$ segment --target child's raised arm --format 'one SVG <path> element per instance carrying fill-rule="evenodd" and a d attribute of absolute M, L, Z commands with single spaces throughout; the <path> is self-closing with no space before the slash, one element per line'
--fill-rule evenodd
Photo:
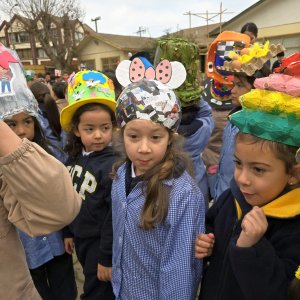
<path fill-rule="evenodd" d="M 3 203 L 8 212 L 8 220 L 21 230 L 32 236 L 36 236 L 46 234 L 58 230 L 67 225 L 73 220 L 79 211 L 81 203 L 81 199 L 73 187 L 70 175 L 68 171 L 64 165 L 46 152 L 40 146 L 25 139 L 21 140 L 4 122 L 0 122 L 0 172 L 2 180 L 0 191 L 0 196 L 3 200 Z"/>

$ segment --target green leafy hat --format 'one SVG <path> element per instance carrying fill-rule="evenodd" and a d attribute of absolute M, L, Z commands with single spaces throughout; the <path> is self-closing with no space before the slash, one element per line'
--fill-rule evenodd
<path fill-rule="evenodd" d="M 162 38 L 158 40 L 158 44 L 155 57 L 155 66 L 162 60 L 166 59 L 170 61 L 177 61 L 182 63 L 185 68 L 187 72 L 186 80 L 180 87 L 175 90 L 175 92 L 180 100 L 182 107 L 190 106 L 199 102 L 202 90 L 200 86 L 199 79 L 199 53 L 197 45 L 181 38 Z"/>
<path fill-rule="evenodd" d="M 84 70 L 76 73 L 71 74 L 68 80 L 68 105 L 62 110 L 60 118 L 62 128 L 68 133 L 71 129 L 71 124 L 72 118 L 77 109 L 86 104 L 91 103 L 98 103 L 103 104 L 107 106 L 114 112 L 116 108 L 116 104 L 114 88 L 113 82 L 107 76 L 100 72 L 88 70 Z"/>

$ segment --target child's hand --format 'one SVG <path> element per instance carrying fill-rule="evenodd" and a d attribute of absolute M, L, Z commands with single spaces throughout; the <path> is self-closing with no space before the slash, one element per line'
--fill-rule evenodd
<path fill-rule="evenodd" d="M 74 243 L 73 238 L 64 238 L 64 244 L 65 250 L 68 254 L 72 255 L 74 251 Z"/>
<path fill-rule="evenodd" d="M 195 243 L 195 257 L 201 259 L 205 257 L 211 256 L 215 240 L 214 234 L 212 233 L 208 233 L 210 234 L 198 234 Z"/>
<path fill-rule="evenodd" d="M 243 219 L 241 224 L 242 230 L 236 244 L 239 247 L 251 247 L 257 243 L 264 235 L 267 229 L 268 225 L 268 223 L 265 215 L 263 210 L 261 208 L 257 207 L 253 207 L 251 211 L 245 215 Z"/>
<path fill-rule="evenodd" d="M 111 267 L 107 267 L 103 266 L 100 264 L 98 264 L 98 269 L 97 276 L 100 281 L 105 281 L 103 282 L 111 281 L 112 268 Z"/>

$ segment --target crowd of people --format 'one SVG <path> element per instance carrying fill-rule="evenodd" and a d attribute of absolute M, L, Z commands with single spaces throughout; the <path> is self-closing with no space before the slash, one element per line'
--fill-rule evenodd
<path fill-rule="evenodd" d="M 197 45 L 184 40 L 166 38 L 159 41 L 160 56 L 155 58 L 156 66 L 141 52 L 118 64 L 116 71 L 80 70 L 57 81 L 48 74 L 43 78 L 29 78 L 15 54 L 1 44 L 0 65 L 12 74 L 7 78 L 9 88 L 0 94 L 0 161 L 1 175 L 0 198 L 0 299 L 76 300 L 78 295 L 72 259 L 75 252 L 84 273 L 83 292 L 79 299 L 130 300 L 151 299 L 206 300 L 219 299 L 300 300 L 300 206 L 297 199 L 300 193 L 300 72 L 295 66 L 298 62 L 289 57 L 270 69 L 270 56 L 282 57 L 283 46 L 261 45 L 255 42 L 258 32 L 255 24 L 247 22 L 240 32 L 221 32 L 208 49 L 206 74 L 208 78 L 203 92 L 197 82 Z"/>

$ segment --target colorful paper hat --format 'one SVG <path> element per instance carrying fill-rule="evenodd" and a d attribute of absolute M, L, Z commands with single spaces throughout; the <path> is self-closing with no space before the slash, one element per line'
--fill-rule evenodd
<path fill-rule="evenodd" d="M 202 95 L 202 99 L 209 103 L 210 106 L 215 108 L 219 110 L 229 110 L 233 108 L 231 98 L 231 92 L 232 86 L 226 85 L 227 84 L 222 84 L 210 78 L 206 78 L 204 82 L 204 89 Z"/>
<path fill-rule="evenodd" d="M 0 112 L 0 119 L 8 119 L 17 114 L 21 112 L 25 112 L 32 116 L 37 117 L 38 104 L 29 88 L 28 88 L 27 84 L 21 64 L 20 60 L 15 52 L 7 48 L 0 43 Z"/>
<path fill-rule="evenodd" d="M 117 122 L 118 126 L 123 127 L 131 120 L 137 119 L 150 120 L 170 129 L 176 132 L 181 120 L 181 109 L 179 100 L 172 89 L 179 87 L 184 82 L 186 73 L 183 65 L 178 62 L 170 62 L 166 60 L 161 61 L 155 70 L 148 61 L 145 63 L 146 58 L 135 57 L 132 61 L 128 60 L 120 62 L 116 70 L 116 76 L 121 85 L 126 86 L 117 101 L 116 114 Z"/>
<path fill-rule="evenodd" d="M 241 132 L 251 134 L 260 138 L 277 142 L 288 145 L 300 147 L 300 98 L 296 98 L 287 94 L 275 91 L 261 90 L 255 89 L 240 97 L 240 101 L 242 105 L 242 110 L 231 115 L 230 118 L 230 122 L 237 126 Z"/>
<path fill-rule="evenodd" d="M 280 44 L 270 44 L 267 41 L 263 46 L 258 43 L 254 43 L 254 44 L 239 50 L 235 49 L 228 53 L 229 59 L 225 61 L 223 65 L 216 66 L 217 70 L 225 74 L 244 74 L 247 76 L 254 76 L 255 72 L 261 69 L 267 61 L 274 57 L 279 53 L 286 49 Z"/>
<path fill-rule="evenodd" d="M 277 68 L 274 69 L 275 72 L 280 73 L 287 75 L 294 76 L 300 76 L 300 52 L 297 52 L 287 57 L 282 59 L 282 61 L 281 65 Z"/>
<path fill-rule="evenodd" d="M 71 124 L 72 118 L 76 110 L 82 106 L 89 103 L 100 103 L 106 105 L 113 111 L 115 111 L 116 107 L 115 95 L 113 82 L 105 75 L 96 71 L 85 70 L 75 73 L 71 74 L 68 80 L 68 106 L 63 109 L 61 113 L 60 119 L 62 128 L 68 133 L 71 129 Z"/>
<path fill-rule="evenodd" d="M 178 61 L 182 63 L 187 71 L 186 81 L 175 91 L 181 103 L 182 107 L 190 106 L 199 102 L 202 89 L 200 85 L 199 74 L 199 53 L 198 46 L 191 42 L 185 40 L 181 38 L 159 38 L 158 41 L 158 45 L 156 51 L 154 62 L 155 65 L 161 61 L 165 59 L 172 61 Z"/>
<path fill-rule="evenodd" d="M 217 82 L 228 85 L 233 86 L 232 82 L 227 79 L 225 75 L 228 75 L 218 68 L 223 66 L 226 60 L 231 60 L 229 54 L 233 51 L 237 51 L 249 46 L 250 44 L 250 37 L 244 34 L 236 32 L 230 31 L 225 31 L 220 33 L 216 39 L 212 43 L 209 48 L 207 56 L 206 71 L 206 75 L 210 78 L 214 79 Z"/>

